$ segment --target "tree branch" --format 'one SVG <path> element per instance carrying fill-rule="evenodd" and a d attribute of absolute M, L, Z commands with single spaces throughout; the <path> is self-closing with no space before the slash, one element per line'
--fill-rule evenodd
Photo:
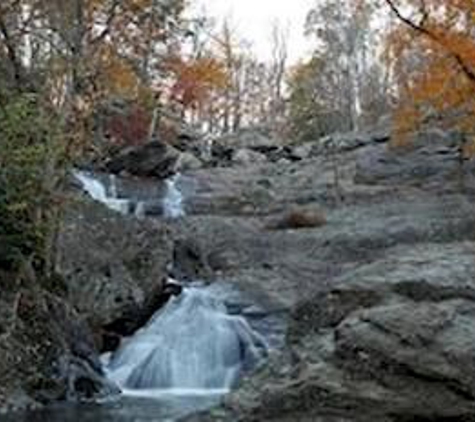
<path fill-rule="evenodd" d="M 394 3 L 394 0 L 385 0 L 392 11 L 399 20 L 415 31 L 427 37 L 441 46 L 452 56 L 468 79 L 475 84 L 475 71 L 467 64 L 459 53 L 455 52 L 448 47 L 445 42 L 432 32 L 425 26 L 425 22 L 427 21 L 428 17 L 427 11 L 423 8 L 423 17 L 420 24 L 418 24 L 409 18 L 405 17 Z"/>

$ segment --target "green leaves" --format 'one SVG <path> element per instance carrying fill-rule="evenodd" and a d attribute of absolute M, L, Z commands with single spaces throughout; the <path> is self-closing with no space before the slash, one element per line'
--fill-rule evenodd
<path fill-rule="evenodd" d="M 49 115 L 39 103 L 37 97 L 32 95 L 23 95 L 12 98 L 0 108 L 0 237 L 1 251 L 0 267 L 9 269 L 18 266 L 20 259 L 32 256 L 34 261 L 43 262 L 45 255 L 45 245 L 51 226 L 55 208 L 55 188 L 58 182 L 56 174 L 52 172 L 63 153 L 60 141 L 60 129 L 53 114 Z"/>

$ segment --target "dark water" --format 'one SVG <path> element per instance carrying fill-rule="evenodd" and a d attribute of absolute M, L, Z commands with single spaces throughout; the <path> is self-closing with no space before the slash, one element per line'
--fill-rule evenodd
<path fill-rule="evenodd" d="M 149 398 L 123 397 L 114 402 L 94 405 L 60 405 L 39 411 L 0 416 L 0 421 L 5 422 L 171 422 L 192 413 L 207 409 L 220 403 L 221 396 L 169 396 L 165 395 L 161 397 Z"/>

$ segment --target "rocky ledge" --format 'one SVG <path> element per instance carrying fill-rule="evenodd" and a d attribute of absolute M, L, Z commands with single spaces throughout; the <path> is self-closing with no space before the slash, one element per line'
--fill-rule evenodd
<path fill-rule="evenodd" d="M 193 250 L 207 252 L 199 258 L 216 273 L 260 297 L 270 308 L 289 315 L 285 349 L 278 352 L 254 375 L 244 380 L 238 390 L 228 397 L 223 407 L 188 419 L 203 421 L 275 421 L 342 422 L 475 421 L 475 224 L 474 171 L 470 162 L 461 162 L 455 142 L 445 135 L 425 134 L 404 150 L 392 149 L 380 138 L 341 145 L 335 161 L 331 155 L 309 155 L 298 163 L 283 165 L 255 164 L 244 172 L 231 168 L 194 172 L 205 188 L 197 190 L 190 206 L 198 215 L 189 218 L 178 232 L 200 240 Z M 290 224 L 282 215 L 295 214 L 296 206 L 307 225 Z M 314 209 L 326 217 L 315 224 L 304 215 Z M 277 231 L 271 221 L 281 221 Z"/>

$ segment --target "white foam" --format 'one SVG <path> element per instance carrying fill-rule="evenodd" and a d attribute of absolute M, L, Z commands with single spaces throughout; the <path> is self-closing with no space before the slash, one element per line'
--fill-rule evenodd
<path fill-rule="evenodd" d="M 125 215 L 129 213 L 130 204 L 128 200 L 117 198 L 117 190 L 114 178 L 111 187 L 112 195 L 109 195 L 105 186 L 103 183 L 89 173 L 82 171 L 75 171 L 74 174 L 75 178 L 79 181 L 84 189 L 92 199 L 102 203 L 110 209 Z"/>
<path fill-rule="evenodd" d="M 156 314 L 146 326 L 125 342 L 113 356 L 106 368 L 109 378 L 117 384 L 128 395 L 153 396 L 174 395 L 187 396 L 223 394 L 227 393 L 237 380 L 244 365 L 256 364 L 267 354 L 267 347 L 265 342 L 249 325 L 241 316 L 228 315 L 226 307 L 222 301 L 213 296 L 207 288 L 199 287 L 189 287 L 184 289 L 180 296 L 172 298 L 163 309 Z"/>
<path fill-rule="evenodd" d="M 166 180 L 166 192 L 165 196 L 163 200 L 163 212 L 165 217 L 170 218 L 178 218 L 184 216 L 185 214 L 183 203 L 183 196 L 181 191 L 179 190 L 178 185 L 181 175 L 178 173 L 172 177 Z"/>

